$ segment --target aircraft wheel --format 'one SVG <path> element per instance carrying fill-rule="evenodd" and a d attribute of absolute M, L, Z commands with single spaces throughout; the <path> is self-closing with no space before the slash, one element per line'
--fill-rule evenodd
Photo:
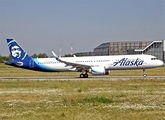
<path fill-rule="evenodd" d="M 80 78 L 84 78 L 84 74 L 80 74 Z"/>
<path fill-rule="evenodd" d="M 84 78 L 88 78 L 88 74 L 84 74 Z"/>
<path fill-rule="evenodd" d="M 88 78 L 88 74 L 80 74 L 80 78 Z"/>
<path fill-rule="evenodd" d="M 147 74 L 143 74 L 144 77 L 147 77 Z"/>

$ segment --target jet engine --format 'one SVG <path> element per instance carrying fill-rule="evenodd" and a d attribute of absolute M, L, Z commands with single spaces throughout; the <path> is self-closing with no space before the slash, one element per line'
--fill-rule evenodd
<path fill-rule="evenodd" d="M 97 66 L 93 67 L 88 71 L 94 75 L 107 75 L 111 72 L 108 70 L 106 70 L 104 66 Z"/>

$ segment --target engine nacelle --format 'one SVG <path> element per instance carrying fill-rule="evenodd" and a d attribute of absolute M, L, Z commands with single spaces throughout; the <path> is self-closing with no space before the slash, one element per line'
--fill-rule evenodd
<path fill-rule="evenodd" d="M 93 67 L 88 71 L 94 75 L 107 75 L 111 72 L 108 70 L 106 70 L 104 66 L 95 66 L 97 67 Z"/>

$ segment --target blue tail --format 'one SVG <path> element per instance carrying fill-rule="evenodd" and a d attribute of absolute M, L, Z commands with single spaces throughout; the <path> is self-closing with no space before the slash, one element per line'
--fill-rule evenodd
<path fill-rule="evenodd" d="M 7 42 L 9 49 L 12 59 L 12 60 L 5 63 L 9 65 L 20 66 L 25 67 L 29 65 L 29 61 L 31 60 L 31 56 L 30 58 L 29 56 L 23 49 L 17 42 L 15 42 L 17 41 L 12 38 L 8 39 L 7 40 L 6 38 Z"/>
<path fill-rule="evenodd" d="M 16 67 L 27 69 L 38 71 L 55 71 L 54 69 L 50 69 L 50 68 L 44 65 L 40 64 L 39 64 L 38 60 L 29 56 L 17 42 L 12 38 L 8 39 L 6 39 L 12 59 L 12 60 L 5 62 L 5 64 Z"/>
<path fill-rule="evenodd" d="M 13 60 L 20 61 L 22 61 L 29 57 L 28 55 L 21 47 L 15 40 L 11 38 L 12 39 L 7 39 L 6 38 L 7 42 L 10 52 L 11 55 Z"/>

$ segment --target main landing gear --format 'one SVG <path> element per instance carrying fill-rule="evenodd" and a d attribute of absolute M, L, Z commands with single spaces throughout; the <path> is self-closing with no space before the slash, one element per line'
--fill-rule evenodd
<path fill-rule="evenodd" d="M 88 74 L 80 74 L 80 78 L 88 78 Z"/>
<path fill-rule="evenodd" d="M 88 78 L 88 75 L 86 70 L 84 75 L 84 73 L 83 71 L 80 75 L 80 78 Z"/>
<path fill-rule="evenodd" d="M 147 74 L 145 73 L 145 69 L 143 69 L 143 76 L 146 77 L 147 77 Z"/>

